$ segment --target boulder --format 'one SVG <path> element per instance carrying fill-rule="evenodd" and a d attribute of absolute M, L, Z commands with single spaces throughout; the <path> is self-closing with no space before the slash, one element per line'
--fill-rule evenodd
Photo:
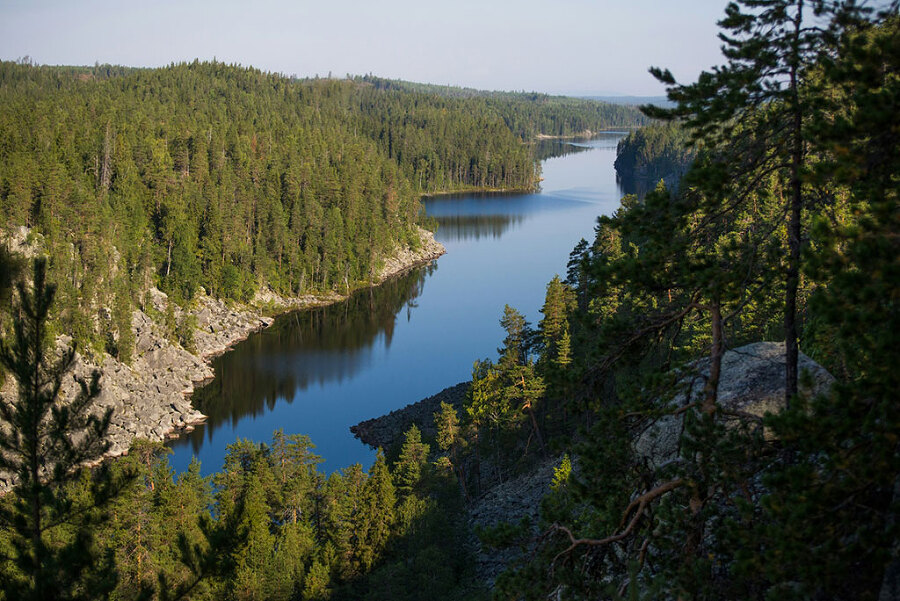
<path fill-rule="evenodd" d="M 785 370 L 784 343 L 759 342 L 728 351 L 723 355 L 718 393 L 718 405 L 728 412 L 762 417 L 767 413 L 778 413 L 785 408 Z M 677 456 L 679 442 L 683 427 L 683 415 L 669 415 L 661 418 L 649 429 L 636 438 L 634 445 L 637 453 L 656 467 Z M 685 370 L 682 380 L 685 390 L 670 401 L 673 409 L 702 400 L 705 385 L 709 376 L 709 357 L 692 362 Z M 808 398 L 830 391 L 834 379 L 824 368 L 802 353 L 798 361 L 801 374 L 800 394 Z M 736 418 L 725 418 L 734 423 Z"/>

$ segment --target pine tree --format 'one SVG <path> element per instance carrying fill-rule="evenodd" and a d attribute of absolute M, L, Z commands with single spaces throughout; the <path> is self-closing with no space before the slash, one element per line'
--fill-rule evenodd
<path fill-rule="evenodd" d="M 794 457 L 792 464 L 776 464 L 766 477 L 767 494 L 756 512 L 746 509 L 752 528 L 734 528 L 732 543 L 748 550 L 739 555 L 741 574 L 783 597 L 891 599 L 900 592 L 900 566 L 897 558 L 900 456 L 896 434 L 900 429 L 900 408 L 896 402 L 898 353 L 896 333 L 900 327 L 898 252 L 900 189 L 895 175 L 900 167 L 900 140 L 895 109 L 900 101 L 900 22 L 895 15 L 878 26 L 850 31 L 843 37 L 841 54 L 824 64 L 822 74 L 833 86 L 814 122 L 818 141 L 830 150 L 815 174 L 844 189 L 852 209 L 843 221 L 820 218 L 810 232 L 818 250 L 804 260 L 807 276 L 822 284 L 809 300 L 820 342 L 817 352 L 839 378 L 830 394 L 803 404 L 770 419 L 768 425 Z"/>
<path fill-rule="evenodd" d="M 425 474 L 430 447 L 428 444 L 422 442 L 420 429 L 414 424 L 406 431 L 404 442 L 401 448 L 400 454 L 393 470 L 394 477 L 397 483 L 397 488 L 405 495 L 412 494 Z"/>
<path fill-rule="evenodd" d="M 449 457 L 445 457 L 450 469 L 457 474 L 459 483 L 465 497 L 469 498 L 464 468 L 459 459 L 460 447 L 463 440 L 460 428 L 459 417 L 455 408 L 451 404 L 441 401 L 440 411 L 434 413 L 435 426 L 437 433 L 436 441 L 441 451 L 449 453 Z"/>
<path fill-rule="evenodd" d="M 15 477 L 14 503 L 3 506 L 0 521 L 14 533 L 15 556 L 10 557 L 21 575 L 8 577 L 7 593 L 15 599 L 60 599 L 77 594 L 74 585 L 95 559 L 91 549 L 91 534 L 86 528 L 78 528 L 76 539 L 61 547 L 50 543 L 50 534 L 56 527 L 73 521 L 72 508 L 63 486 L 75 478 L 78 467 L 101 456 L 108 447 L 105 436 L 111 417 L 111 409 L 101 416 L 91 412 L 91 405 L 99 393 L 99 374 L 94 373 L 90 382 L 78 379 L 79 390 L 72 398 L 60 403 L 60 390 L 64 379 L 69 377 L 75 361 L 75 347 L 65 348 L 57 359 L 48 343 L 47 322 L 57 288 L 46 281 L 46 261 L 34 260 L 31 289 L 19 282 L 12 339 L 0 338 L 0 363 L 17 382 L 17 399 L 0 398 L 0 416 L 8 427 L 0 429 L 0 469 Z M 103 596 L 103 587 L 84 591 L 85 596 Z"/>
<path fill-rule="evenodd" d="M 718 158 L 703 171 L 697 170 L 691 181 L 732 188 L 723 202 L 722 210 L 727 211 L 745 202 L 765 184 L 764 173 L 783 172 L 786 183 L 787 242 L 788 256 L 785 263 L 784 330 L 786 349 L 786 403 L 797 395 L 799 323 L 798 295 L 803 242 L 802 222 L 805 209 L 809 204 L 808 173 L 810 161 L 808 122 L 812 111 L 810 94 L 804 92 L 804 82 L 817 61 L 832 51 L 839 33 L 850 24 L 858 22 L 869 12 L 852 1 L 836 0 L 738 0 L 727 5 L 726 15 L 719 23 L 727 65 L 701 74 L 695 84 L 677 85 L 669 70 L 650 69 L 654 76 L 668 86 L 669 99 L 677 103 L 677 108 L 669 110 L 642 106 L 649 115 L 670 118 L 682 118 L 694 141 L 719 153 Z"/>
<path fill-rule="evenodd" d="M 500 356 L 498 363 L 501 369 L 505 367 L 524 363 L 530 349 L 530 342 L 531 332 L 529 324 L 521 313 L 509 305 L 505 305 L 503 316 L 499 323 L 506 333 L 502 348 L 498 349 Z"/>
<path fill-rule="evenodd" d="M 395 518 L 394 511 L 396 500 L 395 490 L 383 452 L 379 449 L 364 486 L 362 504 L 357 530 L 359 537 L 357 553 L 359 554 L 363 572 L 369 572 L 380 558 L 389 540 Z"/>
<path fill-rule="evenodd" d="M 275 548 L 275 538 L 270 531 L 271 521 L 269 517 L 269 507 L 265 499 L 265 493 L 261 481 L 254 472 L 246 478 L 239 505 L 238 533 L 243 543 L 233 550 L 231 559 L 234 565 L 234 571 L 230 586 L 231 595 L 236 599 L 243 600 L 266 599 L 269 595 L 270 576 L 272 568 L 272 561 Z"/>

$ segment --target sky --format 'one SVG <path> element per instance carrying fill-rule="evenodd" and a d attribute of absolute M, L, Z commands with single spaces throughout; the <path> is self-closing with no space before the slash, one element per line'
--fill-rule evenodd
<path fill-rule="evenodd" d="M 372 73 L 384 77 L 495 90 L 520 90 L 573 95 L 663 95 L 665 89 L 646 71 L 650 65 L 669 68 L 680 82 L 692 82 L 701 71 L 722 62 L 715 23 L 723 14 L 726 0 L 316 0 L 0 0 L 0 60 L 15 60 L 28 55 L 37 64 L 91 65 L 98 62 L 140 67 L 164 66 L 173 62 L 214 59 L 302 77 Z"/>

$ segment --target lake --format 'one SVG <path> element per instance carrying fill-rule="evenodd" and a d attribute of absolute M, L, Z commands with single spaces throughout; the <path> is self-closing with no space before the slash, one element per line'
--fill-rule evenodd
<path fill-rule="evenodd" d="M 425 212 L 437 222 L 436 239 L 444 244 L 448 253 L 430 266 L 415 269 L 376 288 L 360 291 L 344 302 L 327 307 L 282 315 L 267 329 L 251 336 L 230 352 L 214 360 L 215 380 L 194 393 L 193 403 L 210 418 L 207 423 L 172 443 L 171 465 L 182 472 L 197 455 L 206 474 L 221 470 L 227 446 L 241 438 L 267 443 L 276 429 L 309 435 L 324 460 L 322 467 L 327 473 L 359 462 L 367 469 L 374 459 L 374 452 L 351 435 L 349 426 L 412 403 L 471 377 L 473 361 L 488 357 L 494 360 L 504 335 L 499 323 L 505 303 L 517 308 L 533 325 L 539 321 L 547 283 L 556 273 L 564 277 L 569 253 L 582 237 L 592 241 L 597 215 L 612 213 L 619 205 L 621 193 L 613 167 L 619 134 L 610 134 L 582 143 L 555 143 L 541 152 L 558 155 L 543 161 L 542 191 L 528 194 L 470 194 L 424 199 Z"/>

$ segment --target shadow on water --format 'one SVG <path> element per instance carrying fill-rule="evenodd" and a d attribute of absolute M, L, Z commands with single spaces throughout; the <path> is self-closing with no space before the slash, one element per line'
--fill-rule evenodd
<path fill-rule="evenodd" d="M 646 179 L 623 176 L 616 174 L 616 180 L 617 186 L 623 196 L 629 194 L 635 195 L 639 198 L 643 199 L 649 191 L 653 190 L 656 186 L 658 182 L 652 182 Z"/>
<path fill-rule="evenodd" d="M 620 199 L 612 167 L 620 134 L 611 134 L 580 142 L 545 142 L 545 159 L 540 193 L 464 194 L 423 199 L 427 216 L 439 225 L 435 238 L 446 243 L 448 253 L 434 274 L 435 267 L 416 270 L 373 289 L 362 290 L 342 304 L 280 316 L 272 327 L 252 336 L 213 362 L 217 378 L 196 392 L 191 402 L 209 417 L 207 424 L 169 444 L 173 449 L 172 465 L 184 471 L 194 455 L 202 462 L 206 473 L 221 466 L 227 445 L 239 437 L 265 441 L 275 429 L 308 434 L 318 446 L 328 471 L 374 460 L 374 452 L 351 436 L 349 425 L 382 414 L 470 377 L 473 357 L 492 356 L 502 335 L 497 320 L 506 302 L 534 318 L 544 299 L 544 287 L 554 273 L 564 272 L 569 252 L 580 237 L 591 238 L 597 215 L 615 212 Z"/>
<path fill-rule="evenodd" d="M 359 291 L 343 302 L 310 310 L 296 311 L 279 316 L 269 328 L 252 335 L 229 352 L 213 360 L 216 379 L 194 392 L 191 403 L 208 417 L 207 423 L 169 444 L 174 448 L 190 445 L 196 454 L 206 438 L 211 440 L 217 427 L 228 422 L 235 424 L 243 417 L 263 413 L 281 402 L 291 403 L 309 387 L 343 382 L 368 365 L 374 344 L 382 339 L 385 346 L 390 346 L 397 317 L 409 319 L 424 288 L 424 282 L 438 267 L 434 262 L 377 286 Z"/>

